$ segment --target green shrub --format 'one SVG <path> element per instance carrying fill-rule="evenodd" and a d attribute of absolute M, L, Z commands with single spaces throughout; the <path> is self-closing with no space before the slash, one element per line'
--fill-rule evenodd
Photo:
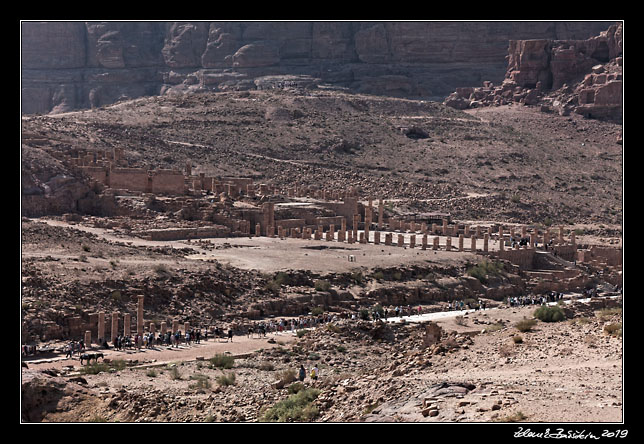
<path fill-rule="evenodd" d="M 483 260 L 483 261 L 474 266 L 470 267 L 467 271 L 467 274 L 479 280 L 481 283 L 486 284 L 490 276 L 499 276 L 505 271 L 503 263 L 493 261 Z"/>
<path fill-rule="evenodd" d="M 234 373 L 229 373 L 231 374 L 224 374 L 219 376 L 216 380 L 219 385 L 225 386 L 234 385 L 236 381 L 236 377 Z"/>
<path fill-rule="evenodd" d="M 369 320 L 370 318 L 369 310 L 365 308 L 359 311 L 359 315 L 360 319 L 365 320 Z"/>
<path fill-rule="evenodd" d="M 272 371 L 275 369 L 274 364 L 270 362 L 265 361 L 261 363 L 258 365 L 259 370 L 268 371 Z"/>
<path fill-rule="evenodd" d="M 516 323 L 515 326 L 520 332 L 527 332 L 531 331 L 532 327 L 536 324 L 536 320 L 532 319 L 528 319 L 524 318 L 524 319 Z"/>
<path fill-rule="evenodd" d="M 544 305 L 537 309 L 534 313 L 534 317 L 544 322 L 557 322 L 562 321 L 566 319 L 565 313 L 561 307 L 557 306 L 548 306 Z"/>
<path fill-rule="evenodd" d="M 196 383 L 192 384 L 189 385 L 189 388 L 194 389 L 209 389 L 211 386 L 211 384 L 208 376 L 201 374 L 197 374 L 190 376 L 190 379 L 196 381 Z"/>
<path fill-rule="evenodd" d="M 331 285 L 329 281 L 320 279 L 315 281 L 314 286 L 315 290 L 318 291 L 328 291 L 331 287 Z"/>
<path fill-rule="evenodd" d="M 311 310 L 311 314 L 314 316 L 318 316 L 324 313 L 324 309 L 321 307 L 315 307 Z"/>
<path fill-rule="evenodd" d="M 288 390 L 289 394 L 295 394 L 299 392 L 304 389 L 305 389 L 305 386 L 300 382 L 296 382 L 288 386 Z"/>
<path fill-rule="evenodd" d="M 321 391 L 314 388 L 309 388 L 301 390 L 285 399 L 277 403 L 266 411 L 262 416 L 262 420 L 268 422 L 305 422 L 314 419 L 319 413 L 317 408 L 313 403 Z"/>
<path fill-rule="evenodd" d="M 523 338 L 520 335 L 516 335 L 512 337 L 513 342 L 516 344 L 522 343 L 523 342 Z"/>
<path fill-rule="evenodd" d="M 622 336 L 622 323 L 612 323 L 605 326 L 604 327 L 604 332 L 612 336 Z"/>
<path fill-rule="evenodd" d="M 234 357 L 232 356 L 221 354 L 216 354 L 215 356 L 209 359 L 210 364 L 212 368 L 229 369 L 234 366 Z"/>
<path fill-rule="evenodd" d="M 175 365 L 174 365 L 170 367 L 170 374 L 169 372 L 170 379 L 175 380 L 180 380 L 183 378 L 182 377 L 177 366 Z"/>
<path fill-rule="evenodd" d="M 81 374 L 90 374 L 94 375 L 103 372 L 113 372 L 117 371 L 122 370 L 126 367 L 126 363 L 124 359 L 120 359 L 109 362 L 111 363 L 96 363 L 87 365 L 82 367 L 80 371 Z"/>

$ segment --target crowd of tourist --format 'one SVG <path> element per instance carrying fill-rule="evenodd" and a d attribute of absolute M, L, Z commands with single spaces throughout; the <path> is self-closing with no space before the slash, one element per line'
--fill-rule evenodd
<path fill-rule="evenodd" d="M 169 331 L 156 335 L 152 332 L 146 332 L 142 334 L 126 335 L 118 335 L 113 342 L 113 346 L 115 350 L 122 350 L 125 348 L 150 348 L 156 345 L 176 347 L 183 343 L 189 346 L 192 342 L 199 344 L 202 339 L 207 339 L 208 333 L 202 334 L 201 329 L 191 329 L 184 334 L 180 329 L 173 333 Z M 108 346 L 106 342 L 103 342 L 103 346 L 107 348 Z"/>
<path fill-rule="evenodd" d="M 514 307 L 532 305 L 544 305 L 550 302 L 557 302 L 563 299 L 564 295 L 561 293 L 552 291 L 545 294 L 539 295 L 529 295 L 513 297 L 508 297 L 507 302 L 510 307 Z"/>

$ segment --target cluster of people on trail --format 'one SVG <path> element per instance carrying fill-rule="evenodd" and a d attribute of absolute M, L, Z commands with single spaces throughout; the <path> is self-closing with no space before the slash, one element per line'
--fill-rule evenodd
<path fill-rule="evenodd" d="M 557 302 L 563 299 L 564 296 L 563 293 L 553 291 L 540 295 L 530 295 L 513 297 L 509 297 L 507 301 L 510 307 L 514 307 L 532 305 L 544 305 L 550 302 Z"/>
<path fill-rule="evenodd" d="M 480 310 L 484 310 L 488 308 L 488 302 L 484 300 L 479 299 L 474 303 L 467 301 L 460 300 L 448 301 L 448 311 L 458 311 L 468 309 Z"/>
<path fill-rule="evenodd" d="M 298 380 L 303 383 L 305 379 L 307 374 L 308 374 L 310 378 L 314 381 L 318 379 L 319 375 L 319 369 L 317 364 L 315 364 L 308 373 L 304 366 L 305 365 L 301 365 L 298 372 Z"/>
<path fill-rule="evenodd" d="M 165 346 L 177 347 L 182 343 L 189 345 L 193 342 L 199 344 L 203 337 L 200 329 L 195 330 L 191 329 L 183 334 L 180 329 L 174 333 L 168 331 L 165 333 L 156 335 L 152 332 L 146 332 L 142 334 L 126 335 L 119 335 L 114 339 L 113 346 L 115 350 L 122 350 L 125 348 L 150 348 L 156 345 Z M 205 335 L 207 340 L 207 330 Z"/>
<path fill-rule="evenodd" d="M 85 351 L 85 345 L 83 341 L 81 340 L 77 341 L 73 340 L 66 345 L 65 350 L 66 354 L 66 358 L 72 358 L 75 353 L 80 354 Z"/>
<path fill-rule="evenodd" d="M 303 316 L 298 318 L 288 319 L 283 318 L 279 320 L 274 320 L 262 321 L 255 323 L 248 328 L 248 338 L 257 333 L 260 337 L 265 337 L 267 333 L 286 332 L 295 332 L 302 329 L 315 327 L 328 322 L 335 321 L 338 319 L 337 315 L 328 313 L 324 313 L 319 315 Z"/>

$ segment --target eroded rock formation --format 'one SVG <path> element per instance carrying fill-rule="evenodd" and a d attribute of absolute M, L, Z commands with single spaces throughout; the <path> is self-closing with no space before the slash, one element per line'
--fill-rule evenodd
<path fill-rule="evenodd" d="M 528 105 L 541 105 L 543 111 L 554 112 L 564 115 L 575 112 L 587 117 L 618 121 L 622 118 L 622 23 L 612 25 L 598 35 L 584 40 L 511 40 L 508 52 L 508 65 L 505 78 L 501 84 L 496 86 L 490 81 L 484 81 L 482 87 L 460 87 L 447 97 L 444 103 L 458 109 L 464 109 L 481 106 L 500 105 L 516 102 Z"/>
<path fill-rule="evenodd" d="M 458 86 L 478 83 L 483 79 L 501 82 L 506 68 L 505 58 L 509 40 L 528 39 L 584 39 L 597 34 L 609 26 L 608 22 L 23 22 L 21 26 L 22 112 L 27 114 L 61 112 L 110 104 L 122 99 L 176 92 L 200 90 L 253 89 L 284 86 L 284 75 L 288 85 L 306 87 L 322 83 L 365 93 L 441 100 Z M 598 45 L 596 52 L 606 51 L 603 45 Z"/>

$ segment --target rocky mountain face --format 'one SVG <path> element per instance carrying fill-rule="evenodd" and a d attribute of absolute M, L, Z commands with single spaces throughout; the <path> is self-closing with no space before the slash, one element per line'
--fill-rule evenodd
<path fill-rule="evenodd" d="M 487 80 L 482 87 L 461 87 L 448 96 L 444 103 L 449 106 L 459 109 L 463 109 L 493 105 L 503 105 L 513 102 L 529 105 L 540 105 L 542 110 L 548 112 L 558 112 L 561 116 L 575 112 L 589 118 L 596 118 L 620 122 L 622 118 L 622 93 L 623 27 L 621 23 L 616 23 L 592 38 L 578 40 L 548 40 L 542 39 L 510 41 L 508 53 L 508 66 L 505 78 L 501 84 L 495 85 Z"/>
<path fill-rule="evenodd" d="M 23 113 L 55 113 L 110 104 L 122 99 L 176 92 L 262 89 L 287 86 L 320 86 L 346 88 L 360 93 L 441 100 L 458 87 L 480 84 L 484 80 L 502 82 L 508 65 L 507 60 L 509 40 L 546 39 L 550 40 L 587 39 L 607 29 L 612 22 L 243 22 L 77 22 L 22 22 L 21 27 L 21 101 Z"/>

